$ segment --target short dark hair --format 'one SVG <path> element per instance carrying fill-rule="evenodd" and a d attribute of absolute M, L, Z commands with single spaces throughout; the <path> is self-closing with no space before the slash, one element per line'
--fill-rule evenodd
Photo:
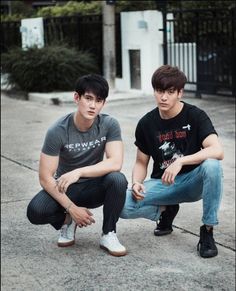
<path fill-rule="evenodd" d="M 185 75 L 182 71 L 180 71 L 178 67 L 174 67 L 169 65 L 163 65 L 154 72 L 151 80 L 153 89 L 155 90 L 159 89 L 161 90 L 165 90 L 170 88 L 174 88 L 174 89 L 179 91 L 184 88 L 185 85 L 187 81 L 187 79 Z"/>
<path fill-rule="evenodd" d="M 90 75 L 85 75 L 81 77 L 78 78 L 75 85 L 75 91 L 81 96 L 82 94 L 83 96 L 85 92 L 90 92 L 97 96 L 98 97 L 104 100 L 107 98 L 109 90 L 109 86 L 107 81 L 101 76 L 97 74 L 88 74 Z"/>

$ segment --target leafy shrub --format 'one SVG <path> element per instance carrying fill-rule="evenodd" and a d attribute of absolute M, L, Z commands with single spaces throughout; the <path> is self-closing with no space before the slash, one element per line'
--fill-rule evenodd
<path fill-rule="evenodd" d="M 94 58 L 90 53 L 83 51 L 78 51 L 74 48 L 69 48 L 62 45 L 52 45 L 40 49 L 38 48 L 30 48 L 25 51 L 19 48 L 10 49 L 7 53 L 2 54 L 2 73 L 6 73 L 9 74 L 9 83 L 15 85 L 20 89 L 29 92 L 42 92 L 74 90 L 74 85 L 77 78 L 85 74 L 92 73 L 97 73 L 98 69 Z"/>

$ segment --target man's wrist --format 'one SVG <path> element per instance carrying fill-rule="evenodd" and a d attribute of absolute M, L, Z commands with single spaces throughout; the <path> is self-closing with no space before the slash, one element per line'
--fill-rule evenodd
<path fill-rule="evenodd" d="M 69 213 L 69 210 L 73 204 L 73 202 L 69 202 L 69 203 L 65 209 L 65 213 Z"/>
<path fill-rule="evenodd" d="M 74 171 L 76 171 L 77 179 L 77 181 L 81 178 L 82 174 L 81 168 L 78 168 Z"/>
<path fill-rule="evenodd" d="M 132 183 L 132 187 L 131 187 L 133 190 L 134 185 L 139 184 L 137 185 L 141 185 L 143 183 L 141 182 L 135 181 Z"/>

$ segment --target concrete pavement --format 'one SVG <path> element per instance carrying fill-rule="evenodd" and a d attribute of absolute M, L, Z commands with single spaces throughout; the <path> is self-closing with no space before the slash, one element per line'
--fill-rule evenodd
<path fill-rule="evenodd" d="M 96 224 L 86 228 L 77 230 L 76 237 L 76 243 L 73 247 L 65 248 L 58 248 L 56 244 L 58 234 L 49 226 L 36 226 L 29 223 L 26 217 L 26 208 L 30 199 L 40 190 L 37 174 L 39 155 L 45 133 L 49 125 L 61 116 L 74 110 L 75 106 L 71 103 L 61 101 L 59 106 L 52 105 L 53 102 L 38 102 L 13 99 L 2 94 L 1 103 L 2 120 L 1 125 L 1 144 L 2 148 L 1 157 L 2 166 L 1 183 L 2 196 L 1 203 L 1 247 L 2 277 L 1 284 L 2 290 L 106 290 L 110 291 L 123 290 L 229 290 L 235 290 L 235 103 L 234 99 L 220 97 L 197 99 L 186 96 L 183 100 L 197 105 L 205 110 L 212 119 L 218 132 L 225 150 L 225 158 L 223 162 L 224 176 L 224 192 L 219 216 L 220 224 L 215 229 L 215 238 L 219 251 L 219 256 L 211 259 L 203 259 L 198 256 L 196 250 L 201 222 L 202 209 L 201 202 L 181 204 L 180 212 L 175 220 L 175 229 L 171 235 L 159 238 L 153 235 L 154 223 L 143 219 L 129 220 L 120 219 L 117 226 L 119 239 L 128 248 L 128 256 L 117 258 L 110 256 L 99 248 L 99 241 L 102 223 L 102 207 L 93 211 Z M 125 147 L 125 159 L 122 171 L 130 182 L 133 163 L 135 158 L 134 132 L 138 119 L 155 106 L 153 96 L 142 96 L 133 94 L 112 92 L 103 111 L 114 116 L 120 121 Z"/>

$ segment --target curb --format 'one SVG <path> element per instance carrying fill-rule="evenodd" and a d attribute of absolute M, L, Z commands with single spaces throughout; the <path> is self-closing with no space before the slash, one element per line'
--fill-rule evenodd
<path fill-rule="evenodd" d="M 74 92 L 70 92 L 61 92 L 41 93 L 29 93 L 28 96 L 28 100 L 31 101 L 38 102 L 42 104 L 51 104 L 56 105 L 65 104 L 72 104 L 74 103 L 73 96 Z M 109 103 L 119 101 L 123 101 L 147 97 L 151 97 L 151 95 L 147 95 L 139 92 L 138 93 L 130 92 L 111 92 L 111 93 L 108 97 L 108 101 Z"/>

